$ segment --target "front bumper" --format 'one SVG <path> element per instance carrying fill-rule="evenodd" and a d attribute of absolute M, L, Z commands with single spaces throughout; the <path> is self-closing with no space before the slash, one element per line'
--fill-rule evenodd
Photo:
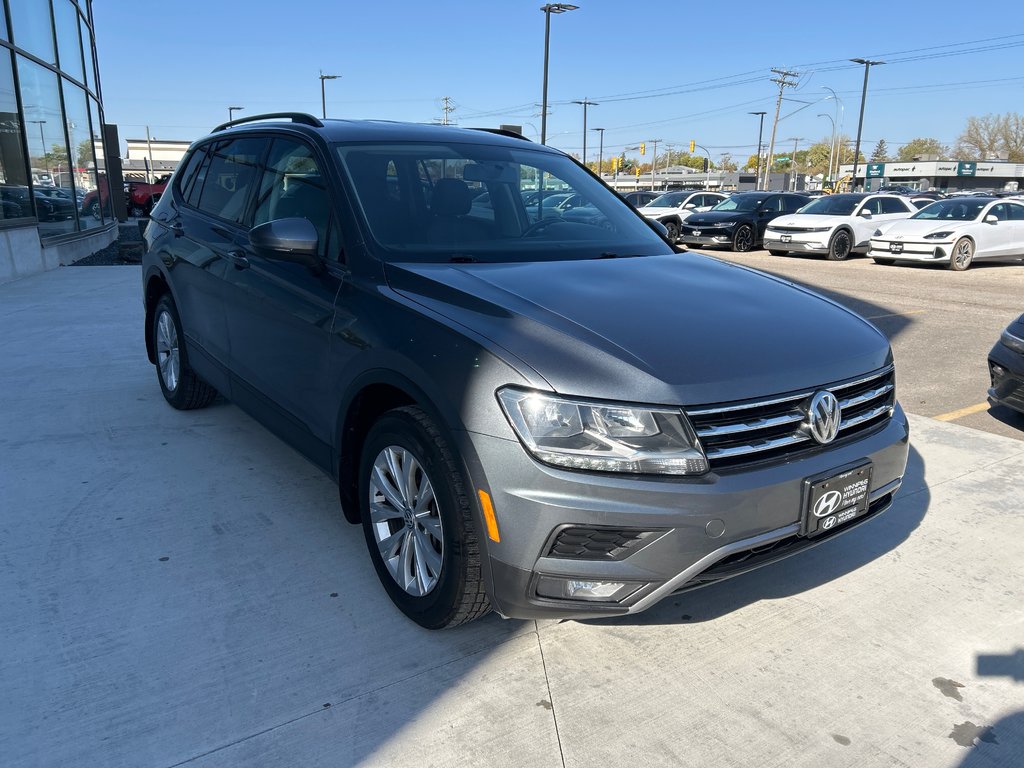
<path fill-rule="evenodd" d="M 997 342 L 988 355 L 988 361 L 992 386 L 988 391 L 988 402 L 993 405 L 1002 405 L 1024 414 L 1024 356 Z"/>
<path fill-rule="evenodd" d="M 952 251 L 953 241 L 896 241 L 871 239 L 867 256 L 874 259 L 931 262 L 948 262 Z M 892 244 L 899 246 L 899 250 L 893 250 Z"/>
<path fill-rule="evenodd" d="M 764 249 L 806 253 L 823 254 L 828 252 L 828 233 L 792 234 L 788 241 L 782 239 L 783 236 L 777 233 L 767 232 L 763 240 Z"/>
<path fill-rule="evenodd" d="M 585 618 L 642 612 L 668 595 L 727 578 L 790 555 L 851 528 L 887 508 L 900 484 L 907 463 L 909 432 L 906 418 L 897 404 L 893 417 L 877 430 L 847 444 L 830 446 L 800 459 L 687 478 L 618 476 L 566 471 L 542 465 L 530 458 L 518 442 L 474 434 L 469 436 L 482 468 L 497 468 L 489 485 L 501 535 L 500 543 L 488 542 L 492 606 L 503 616 L 517 618 Z M 871 461 L 870 513 L 813 540 L 799 536 L 805 480 L 866 459 Z M 586 559 L 554 551 L 552 544 L 558 532 L 566 525 L 586 528 L 641 531 L 649 534 L 636 549 L 616 558 Z M 612 602 L 543 597 L 537 591 L 542 579 L 626 584 Z"/>
<path fill-rule="evenodd" d="M 700 236 L 693 234 L 693 230 L 688 228 L 684 225 L 681 229 L 679 240 L 684 244 L 689 245 L 731 245 L 734 233 L 732 228 L 727 229 L 723 228 L 696 230 L 701 232 Z"/>

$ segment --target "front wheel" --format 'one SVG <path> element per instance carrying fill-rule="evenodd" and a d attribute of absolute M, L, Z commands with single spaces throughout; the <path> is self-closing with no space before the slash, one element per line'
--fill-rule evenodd
<path fill-rule="evenodd" d="M 835 261 L 842 261 L 847 259 L 850 254 L 852 245 L 850 234 L 847 230 L 838 230 L 832 237 L 830 241 L 827 254 L 827 259 Z"/>
<path fill-rule="evenodd" d="M 428 630 L 453 627 L 483 616 L 490 610 L 481 572 L 481 553 L 474 526 L 472 507 L 454 451 L 431 418 L 420 408 L 409 406 L 386 412 L 369 430 L 360 459 L 359 486 L 360 511 L 368 550 L 379 579 L 392 601 L 408 617 Z"/>
<path fill-rule="evenodd" d="M 960 238 L 954 245 L 950 258 L 949 269 L 956 271 L 965 271 L 970 267 L 974 257 L 975 249 L 974 243 L 969 238 Z"/>
<path fill-rule="evenodd" d="M 207 406 L 216 398 L 217 392 L 213 387 L 201 379 L 190 367 L 184 345 L 184 338 L 176 308 L 170 294 L 165 294 L 158 300 L 150 330 L 153 348 L 155 352 L 157 376 L 164 397 L 171 406 L 180 410 L 198 409 Z"/>
<path fill-rule="evenodd" d="M 667 230 L 666 238 L 669 242 L 674 244 L 678 239 L 680 235 L 680 229 L 679 224 L 674 221 L 669 221 L 664 223 Z"/>
<path fill-rule="evenodd" d="M 754 240 L 754 232 L 751 226 L 745 224 L 739 226 L 734 234 L 733 243 L 733 250 L 739 252 L 748 252 L 753 248 Z"/>

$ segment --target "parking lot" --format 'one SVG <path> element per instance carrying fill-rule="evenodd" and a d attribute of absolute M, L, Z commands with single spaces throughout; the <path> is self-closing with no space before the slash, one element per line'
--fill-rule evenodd
<path fill-rule="evenodd" d="M 132 266 L 66 268 L 0 286 L 0 510 L 0 763 L 13 766 L 589 766 L 633 763 L 655 766 L 924 766 L 942 768 L 1017 765 L 1024 750 L 1024 557 L 1018 499 L 1024 486 L 1024 421 L 985 407 L 985 354 L 1007 322 L 1023 310 L 1024 266 L 977 266 L 966 273 L 878 266 L 862 258 L 840 263 L 756 253 L 716 255 L 814 286 L 872 319 L 894 342 L 901 400 L 912 415 L 912 449 L 905 484 L 890 512 L 828 543 L 764 570 L 666 600 L 644 614 L 612 620 L 576 622 L 505 621 L 495 616 L 449 632 L 426 632 L 402 617 L 386 598 L 367 557 L 362 532 L 342 521 L 333 483 L 227 401 L 198 412 L 175 412 L 164 403 L 143 346 L 139 271 Z"/>

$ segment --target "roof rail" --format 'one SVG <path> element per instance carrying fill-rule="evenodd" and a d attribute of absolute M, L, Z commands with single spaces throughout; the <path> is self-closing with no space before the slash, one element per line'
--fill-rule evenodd
<path fill-rule="evenodd" d="M 476 130 L 526 141 L 532 143 L 531 140 L 519 133 L 512 131 L 498 128 L 476 127 L 469 130 Z"/>
<path fill-rule="evenodd" d="M 221 124 L 214 128 L 212 132 L 217 132 L 236 125 L 262 120 L 283 118 L 292 120 L 292 122 L 317 127 L 323 127 L 322 121 L 314 116 L 306 113 L 292 112 L 280 112 L 278 113 L 270 113 L 255 115 L 237 119 Z"/>

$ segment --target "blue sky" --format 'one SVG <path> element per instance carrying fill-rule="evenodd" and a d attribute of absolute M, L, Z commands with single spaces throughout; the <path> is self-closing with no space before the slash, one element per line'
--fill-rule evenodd
<path fill-rule="evenodd" d="M 655 138 L 684 149 L 691 139 L 709 148 L 715 160 L 725 151 L 743 159 L 755 151 L 758 119 L 747 112 L 766 110 L 765 144 L 778 88 L 770 82 L 772 66 L 801 72 L 799 87 L 787 90 L 776 142 L 785 148 L 798 136 L 802 145 L 829 136 L 836 106 L 824 86 L 835 89 L 844 106 L 844 133 L 855 135 L 864 67 L 846 61 L 855 56 L 889 61 L 871 70 L 863 143 L 868 154 L 881 137 L 892 149 L 920 135 L 953 144 L 970 115 L 1024 111 L 1024 5 L 1002 2 L 984 9 L 962 2 L 790 1 L 782 5 L 744 0 L 716 2 L 575 0 L 580 9 L 551 18 L 548 143 L 573 153 L 582 151 L 582 108 L 571 101 L 586 98 L 600 103 L 588 109 L 588 128 L 604 127 L 605 156 Z M 345 0 L 251 0 L 240 2 L 178 0 L 151 14 L 136 0 L 97 0 L 94 12 L 107 121 L 119 124 L 121 138 L 145 136 L 145 125 L 161 139 L 196 139 L 227 118 L 228 105 L 245 106 L 239 115 L 296 110 L 320 114 L 320 70 L 342 77 L 326 83 L 328 116 L 428 122 L 441 119 L 441 97 L 450 96 L 456 108 L 452 119 L 465 127 L 520 123 L 530 139 L 539 136 L 544 22 L 540 0 L 380 0 L 372 4 Z M 587 158 L 596 157 L 599 135 L 590 131 Z"/>

